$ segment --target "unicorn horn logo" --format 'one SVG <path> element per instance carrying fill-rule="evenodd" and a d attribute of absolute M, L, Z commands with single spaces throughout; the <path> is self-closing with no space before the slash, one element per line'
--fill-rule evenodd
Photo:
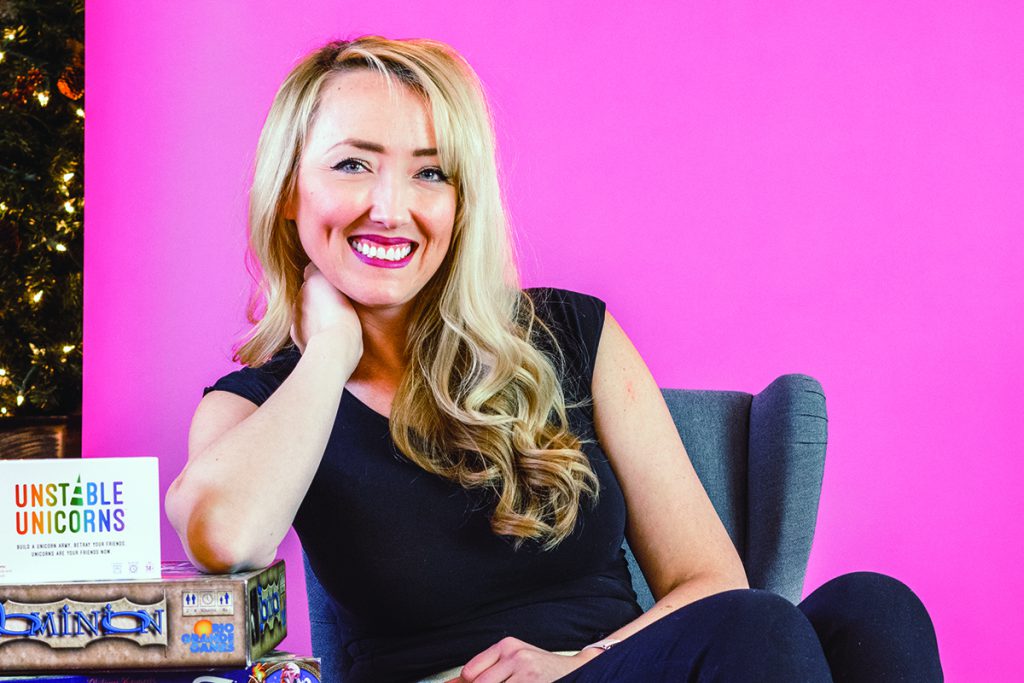
<path fill-rule="evenodd" d="M 81 477 L 79 475 L 76 480 L 69 505 L 81 507 L 84 506 L 83 494 L 82 493 Z"/>

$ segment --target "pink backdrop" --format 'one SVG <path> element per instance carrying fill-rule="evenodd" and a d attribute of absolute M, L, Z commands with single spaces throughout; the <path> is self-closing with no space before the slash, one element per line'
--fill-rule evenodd
<path fill-rule="evenodd" d="M 1007 680 L 1024 675 L 1015 651 L 1023 633 L 1020 530 L 1022 371 L 1022 153 L 1023 14 L 1018 3 L 893 3 L 738 2 L 618 9 L 619 3 L 373 3 L 306 2 L 301 14 L 282 1 L 94 2 L 87 2 L 87 189 L 84 446 L 87 456 L 158 455 L 164 489 L 186 459 L 186 431 L 202 387 L 230 369 L 230 343 L 242 329 L 247 280 L 242 261 L 246 182 L 260 125 L 277 84 L 300 54 L 327 39 L 375 32 L 394 37 L 428 36 L 450 42 L 476 66 L 493 98 L 513 218 L 520 231 L 524 279 L 601 295 L 631 335 L 662 385 L 759 391 L 778 374 L 803 371 L 820 379 L 830 400 L 830 442 L 816 538 L 806 585 L 808 591 L 841 572 L 866 569 L 890 573 L 913 587 L 933 612 L 948 680 Z M 289 562 L 291 649 L 309 650 L 298 546 L 290 537 L 281 550 Z M 164 526 L 164 556 L 183 557 L 176 535 Z"/>

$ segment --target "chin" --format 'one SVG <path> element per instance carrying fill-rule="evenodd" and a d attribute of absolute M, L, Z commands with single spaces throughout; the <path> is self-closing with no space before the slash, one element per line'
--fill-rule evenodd
<path fill-rule="evenodd" d="M 353 303 L 366 308 L 378 308 L 400 306 L 413 300 L 414 294 L 404 291 L 400 292 L 383 289 L 359 288 L 354 288 L 350 290 L 341 290 Z"/>

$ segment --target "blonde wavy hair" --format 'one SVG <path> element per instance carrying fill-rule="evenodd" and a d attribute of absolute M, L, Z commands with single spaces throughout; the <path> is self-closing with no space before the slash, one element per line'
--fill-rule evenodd
<path fill-rule="evenodd" d="M 328 78 L 355 69 L 375 69 L 393 90 L 395 82 L 421 95 L 432 114 L 441 166 L 456 188 L 457 204 L 451 246 L 438 271 L 415 299 L 405 349 L 408 364 L 391 407 L 390 433 L 401 452 L 418 467 L 466 487 L 492 490 L 497 500 L 490 522 L 494 534 L 511 537 L 516 547 L 529 538 L 550 550 L 572 533 L 584 498 L 597 499 L 598 481 L 569 426 L 557 365 L 564 361 L 541 352 L 536 345 L 539 335 L 553 336 L 536 314 L 533 301 L 520 290 L 497 173 L 493 125 L 480 81 L 468 63 L 449 46 L 432 40 L 392 40 L 366 35 L 355 40 L 333 42 L 311 53 L 293 69 L 277 92 L 259 140 L 250 199 L 250 260 L 258 286 L 249 305 L 249 321 L 255 324 L 234 358 L 250 366 L 259 366 L 289 343 L 293 313 L 308 259 L 301 246 L 294 222 L 283 217 L 284 207 L 295 192 L 299 159 L 317 112 L 320 93 Z"/>

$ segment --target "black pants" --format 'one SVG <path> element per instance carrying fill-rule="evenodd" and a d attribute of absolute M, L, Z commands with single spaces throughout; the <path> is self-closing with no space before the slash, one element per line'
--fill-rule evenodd
<path fill-rule="evenodd" d="M 754 589 L 729 591 L 696 601 L 663 618 L 605 652 L 562 679 L 558 683 L 699 682 L 722 681 L 751 682 L 784 682 L 853 681 L 879 683 L 888 681 L 927 682 L 943 680 L 934 628 L 926 609 L 914 593 L 900 581 L 878 573 L 860 572 L 843 575 L 821 586 L 797 606 L 770 592 Z"/>

